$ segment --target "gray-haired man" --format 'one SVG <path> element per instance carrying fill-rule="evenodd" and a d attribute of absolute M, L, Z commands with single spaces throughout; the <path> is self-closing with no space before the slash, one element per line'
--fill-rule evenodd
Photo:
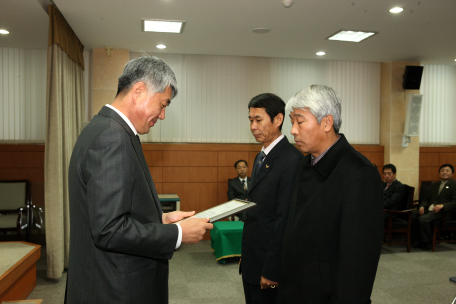
<path fill-rule="evenodd" d="M 370 303 L 370 297 L 381 249 L 383 230 L 383 198 L 382 183 L 378 172 L 367 159 L 353 148 L 339 131 L 341 124 L 341 100 L 331 88 L 319 85 L 313 85 L 299 92 L 287 102 L 287 111 L 291 112 L 292 134 L 301 151 L 309 154 L 299 163 L 282 251 L 282 267 L 277 303 Z"/>
<path fill-rule="evenodd" d="M 169 225 L 195 212 L 183 212 L 163 213 L 137 134 L 147 134 L 157 121 L 165 119 L 165 110 L 177 92 L 176 76 L 166 63 L 156 57 L 143 57 L 130 61 L 119 78 L 118 91 L 113 103 L 102 108 L 81 133 L 74 148 L 69 167 L 70 226 L 70 251 L 66 303 L 168 303 L 168 261 L 181 243 L 198 243 L 207 229 L 213 229 L 206 219 L 188 219 L 177 225 Z"/>

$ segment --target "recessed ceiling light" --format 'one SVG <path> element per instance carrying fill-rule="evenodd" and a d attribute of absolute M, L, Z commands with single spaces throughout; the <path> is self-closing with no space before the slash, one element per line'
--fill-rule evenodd
<path fill-rule="evenodd" d="M 150 32 L 156 32 L 177 33 L 182 33 L 185 23 L 185 21 L 162 20 L 151 20 L 143 19 L 143 31 Z"/>
<path fill-rule="evenodd" d="M 160 44 L 156 45 L 156 48 L 163 49 L 167 48 L 166 47 L 166 45 Z"/>
<path fill-rule="evenodd" d="M 353 42 L 359 42 L 367 38 L 376 34 L 375 32 L 352 31 L 350 31 L 352 30 L 340 30 L 340 31 L 326 39 L 331 40 L 346 41 Z"/>
<path fill-rule="evenodd" d="M 253 28 L 253 33 L 262 34 L 271 32 L 270 31 L 270 29 L 266 28 L 255 28 L 254 30 Z"/>
<path fill-rule="evenodd" d="M 403 8 L 399 7 L 395 7 L 391 9 L 390 8 L 389 12 L 394 13 L 399 13 L 403 11 Z"/>
<path fill-rule="evenodd" d="M 325 55 L 326 53 L 322 51 L 318 52 L 317 51 L 316 55 L 321 56 Z"/>
<path fill-rule="evenodd" d="M 9 34 L 9 31 L 2 29 L 0 29 L 0 34 L 5 34 L 3 35 Z"/>

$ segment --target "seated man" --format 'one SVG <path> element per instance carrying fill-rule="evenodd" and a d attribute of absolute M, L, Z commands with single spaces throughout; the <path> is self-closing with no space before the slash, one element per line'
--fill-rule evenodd
<path fill-rule="evenodd" d="M 452 179 L 454 172 L 454 167 L 450 164 L 445 164 L 440 167 L 439 172 L 440 182 L 436 182 L 432 184 L 430 192 L 427 198 L 420 204 L 419 209 L 414 211 L 412 215 L 413 224 L 412 237 L 414 247 L 420 247 L 424 250 L 430 250 L 432 247 L 432 234 L 431 225 L 434 221 L 442 219 L 444 213 L 456 209 L 456 181 Z"/>
<path fill-rule="evenodd" d="M 392 164 L 388 164 L 383 167 L 383 174 L 385 182 L 383 184 L 384 193 L 383 197 L 384 201 L 384 209 L 393 210 L 401 210 L 404 202 L 407 198 L 407 192 L 405 186 L 401 182 L 396 179 L 396 167 Z M 387 221 L 389 216 L 386 212 L 384 215 L 384 220 Z"/>
<path fill-rule="evenodd" d="M 232 200 L 232 199 L 236 198 L 244 200 L 247 199 L 247 194 L 250 183 L 250 179 L 247 175 L 248 171 L 248 163 L 244 160 L 238 160 L 234 166 L 237 173 L 238 177 L 228 180 L 228 200 Z M 242 212 L 237 215 L 241 221 L 245 221 L 245 212 Z"/>

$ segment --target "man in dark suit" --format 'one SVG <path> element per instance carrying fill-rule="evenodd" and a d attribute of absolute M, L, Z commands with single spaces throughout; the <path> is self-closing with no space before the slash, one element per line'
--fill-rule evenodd
<path fill-rule="evenodd" d="M 168 261 L 181 243 L 198 243 L 208 228 L 212 228 L 207 219 L 187 219 L 176 225 L 172 223 L 195 213 L 182 211 L 163 213 L 137 134 L 145 134 L 159 119 L 165 119 L 165 110 L 177 92 L 176 77 L 167 64 L 156 57 L 144 57 L 129 61 L 119 79 L 117 95 L 112 105 L 106 105 L 81 132 L 73 151 L 69 168 L 70 228 L 70 251 L 66 298 L 66 303 L 168 303 Z"/>
<path fill-rule="evenodd" d="M 328 303 L 369 303 L 381 250 L 383 233 L 383 194 L 382 183 L 378 172 L 367 159 L 353 148 L 339 131 L 341 124 L 341 107 L 340 98 L 331 88 L 320 85 L 313 85 L 299 92 L 288 101 L 287 108 L 290 112 L 292 127 L 291 133 L 301 151 L 308 154 L 300 163 L 294 186 L 293 196 L 283 246 L 281 279 L 277 303 L 321 304 Z"/>
<path fill-rule="evenodd" d="M 238 177 L 229 180 L 228 183 L 228 193 L 227 191 L 228 200 L 232 200 L 236 198 L 246 200 L 247 198 L 248 189 L 250 185 L 251 179 L 247 176 L 248 170 L 248 163 L 244 160 L 238 160 L 234 165 Z M 245 222 L 245 212 L 242 212 L 237 215 L 240 221 Z"/>
<path fill-rule="evenodd" d="M 396 167 L 392 164 L 388 164 L 383 167 L 383 174 L 385 182 L 383 184 L 384 193 L 383 191 L 384 203 L 384 209 L 393 210 L 401 210 L 403 207 L 403 210 L 407 209 L 407 205 L 404 209 L 404 203 L 407 198 L 407 191 L 405 187 L 401 182 L 396 179 Z M 384 221 L 388 220 L 389 216 L 386 212 L 384 215 Z"/>
<path fill-rule="evenodd" d="M 443 214 L 456 208 L 456 181 L 452 179 L 454 172 L 454 167 L 450 164 L 445 164 L 440 167 L 439 172 L 440 182 L 436 182 L 432 184 L 430 192 L 427 198 L 423 200 L 418 210 L 413 211 L 412 216 L 412 236 L 414 247 L 420 247 L 424 250 L 430 250 L 432 247 L 432 231 L 431 226 L 435 220 L 442 220 Z"/>
<path fill-rule="evenodd" d="M 248 105 L 249 111 L 250 129 L 257 142 L 263 143 L 262 151 L 256 157 L 252 172 L 252 180 L 248 190 L 248 199 L 258 205 L 246 211 L 246 216 L 243 233 L 240 269 L 243 281 L 246 303 L 276 303 L 277 285 L 279 287 L 283 236 L 287 220 L 293 183 L 298 163 L 303 156 L 298 150 L 289 143 L 287 138 L 281 132 L 285 110 L 285 103 L 276 95 L 268 93 L 258 95 L 251 100 Z"/>

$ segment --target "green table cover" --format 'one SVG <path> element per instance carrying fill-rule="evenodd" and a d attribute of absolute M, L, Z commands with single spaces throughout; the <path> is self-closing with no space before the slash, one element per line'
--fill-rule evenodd
<path fill-rule="evenodd" d="M 225 258 L 241 256 L 242 236 L 243 229 L 244 223 L 240 221 L 221 221 L 214 223 L 214 228 L 210 231 L 211 239 L 211 246 L 214 251 L 215 256 L 217 261 L 223 264 L 226 262 Z"/>

